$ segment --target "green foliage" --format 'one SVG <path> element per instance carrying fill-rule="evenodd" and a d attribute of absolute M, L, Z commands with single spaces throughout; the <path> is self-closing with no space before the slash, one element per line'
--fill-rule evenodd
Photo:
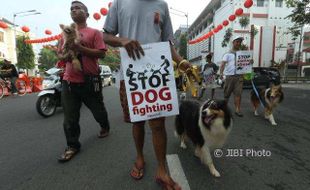
<path fill-rule="evenodd" d="M 249 47 L 245 44 L 241 44 L 240 49 L 241 50 L 249 50 Z"/>
<path fill-rule="evenodd" d="M 39 54 L 39 58 L 38 62 L 40 63 L 39 68 L 42 71 L 47 70 L 55 66 L 55 65 L 58 60 L 56 52 L 52 50 L 46 48 L 42 48 Z"/>
<path fill-rule="evenodd" d="M 4 60 L 0 60 L 0 65 L 3 65 L 4 64 Z"/>
<path fill-rule="evenodd" d="M 232 35 L 232 28 L 228 28 L 226 31 L 225 36 L 224 34 L 224 38 L 222 42 L 222 47 L 227 47 L 227 45 L 230 41 L 230 39 Z"/>
<path fill-rule="evenodd" d="M 187 34 L 185 33 L 186 34 L 182 34 L 180 37 L 180 42 L 179 55 L 183 57 L 185 59 L 187 59 Z"/>
<path fill-rule="evenodd" d="M 35 55 L 31 44 L 27 44 L 23 42 L 30 37 L 20 36 L 16 38 L 17 59 L 17 67 L 23 69 L 33 69 L 35 66 L 35 61 L 34 63 L 35 57 Z"/>
<path fill-rule="evenodd" d="M 239 20 L 239 23 L 242 28 L 246 28 L 249 24 L 250 21 L 248 17 L 244 16 L 245 17 L 241 17 Z"/>
<path fill-rule="evenodd" d="M 254 26 L 252 27 L 251 28 L 251 36 L 255 37 L 257 35 L 258 31 L 258 29 Z"/>
<path fill-rule="evenodd" d="M 99 64 L 106 65 L 110 66 L 110 67 L 112 71 L 117 70 L 119 70 L 120 64 L 120 55 L 118 50 L 114 48 L 109 47 L 107 53 L 106 51 L 106 55 L 104 59 L 100 59 L 99 62 Z"/>
<path fill-rule="evenodd" d="M 286 0 L 287 7 L 292 7 L 294 8 L 291 14 L 286 17 L 287 18 L 292 19 L 290 20 L 294 23 L 293 27 L 290 27 L 289 30 L 293 37 L 293 40 L 297 39 L 297 38 L 300 34 L 301 27 L 302 27 L 305 25 L 310 24 L 310 11 L 309 0 Z"/>

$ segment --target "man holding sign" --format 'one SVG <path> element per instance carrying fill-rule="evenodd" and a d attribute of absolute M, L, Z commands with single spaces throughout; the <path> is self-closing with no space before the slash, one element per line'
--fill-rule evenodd
<path fill-rule="evenodd" d="M 173 32 L 167 2 L 160 0 L 145 1 L 135 0 L 115 0 L 109 10 L 104 27 L 104 41 L 108 44 L 115 47 L 121 47 L 125 48 L 129 58 L 132 59 L 132 65 L 129 72 L 132 74 L 132 79 L 136 79 L 141 82 L 137 83 L 137 88 L 144 88 L 143 81 L 149 71 L 160 78 L 161 82 L 165 82 L 167 78 L 164 74 L 165 70 L 167 71 L 167 65 L 171 63 L 167 57 L 163 57 L 158 53 L 160 60 L 157 65 L 151 64 L 152 69 L 146 67 L 144 71 L 138 68 L 139 61 L 145 53 L 140 44 L 148 44 L 158 42 L 169 42 L 172 58 L 184 70 L 189 69 L 190 65 L 188 61 L 183 59 L 177 54 L 172 42 L 173 38 Z M 169 175 L 165 164 L 166 160 L 166 154 L 167 136 L 165 128 L 165 118 L 161 117 L 148 120 L 152 131 L 153 145 L 158 163 L 158 167 L 156 171 L 156 181 L 162 185 L 166 189 L 180 189 L 179 185 L 173 181 Z M 142 178 L 144 174 L 144 167 L 145 163 L 143 154 L 144 138 L 145 133 L 144 128 L 145 121 L 133 122 L 132 130 L 137 153 L 136 160 L 130 174 L 134 179 L 138 180 Z M 124 121 L 131 122 L 129 115 L 129 110 L 124 81 L 121 81 L 120 90 L 120 96 L 124 114 Z M 164 98 L 167 97 L 165 92 L 162 92 Z M 170 109 L 167 103 L 166 108 Z M 115 36 L 119 33 L 119 37 Z"/>
<path fill-rule="evenodd" d="M 244 117 L 240 110 L 241 101 L 241 97 L 243 85 L 243 74 L 247 72 L 251 72 L 252 68 L 252 64 L 253 62 L 251 54 L 247 53 L 244 54 L 243 51 L 239 51 L 243 40 L 244 40 L 243 37 L 238 36 L 233 39 L 233 46 L 231 50 L 223 56 L 222 63 L 220 69 L 220 75 L 222 79 L 223 77 L 223 73 L 226 77 L 224 87 L 224 97 L 227 102 L 228 103 L 231 93 L 234 93 L 235 114 L 240 117 Z"/>

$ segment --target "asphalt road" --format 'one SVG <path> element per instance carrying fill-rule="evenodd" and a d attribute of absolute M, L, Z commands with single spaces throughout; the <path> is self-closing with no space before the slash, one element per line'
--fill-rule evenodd
<path fill-rule="evenodd" d="M 129 172 L 135 157 L 135 151 L 131 135 L 131 126 L 123 122 L 117 89 L 113 87 L 107 87 L 103 90 L 111 124 L 111 135 L 105 139 L 99 139 L 95 137 L 100 128 L 87 108 L 82 107 L 80 121 L 82 130 L 81 135 L 82 150 L 78 156 L 68 163 L 60 165 L 56 160 L 65 148 L 65 140 L 62 128 L 63 114 L 60 108 L 52 118 L 43 118 L 35 111 L 36 94 L 27 95 L 23 97 L 7 97 L 0 100 L 0 189 L 7 190 L 14 189 L 66 189 L 83 190 L 87 189 L 122 190 L 130 190 L 161 189 L 154 181 L 154 172 L 156 165 L 155 157 L 151 141 L 151 131 L 147 129 L 145 146 L 146 162 L 145 177 L 140 181 L 135 181 L 129 177 Z M 243 118 L 234 117 L 234 128 L 226 144 L 222 150 L 224 154 L 221 158 L 214 158 L 215 166 L 221 174 L 222 178 L 215 178 L 211 176 L 207 168 L 203 166 L 197 158 L 193 156 L 193 148 L 191 144 L 187 150 L 180 149 L 178 140 L 173 135 L 173 117 L 167 119 L 168 143 L 168 154 L 177 154 L 180 160 L 187 179 L 192 190 L 211 189 L 256 190 L 278 190 L 293 189 L 303 190 L 310 189 L 310 152 L 309 147 L 310 143 L 309 90 L 285 88 L 285 100 L 274 113 L 278 126 L 273 128 L 263 117 L 262 110 L 260 117 L 254 117 L 249 100 L 249 90 L 244 91 L 242 103 Z M 226 157 L 227 149 L 241 149 L 244 156 Z M 246 156 L 245 152 L 250 150 L 255 154 L 259 154 L 263 151 L 268 151 L 268 156 Z M 218 97 L 222 97 L 222 89 L 216 91 Z"/>

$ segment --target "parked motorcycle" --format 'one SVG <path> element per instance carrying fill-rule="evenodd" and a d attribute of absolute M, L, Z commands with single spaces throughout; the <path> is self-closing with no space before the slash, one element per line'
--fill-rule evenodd
<path fill-rule="evenodd" d="M 60 73 L 62 73 L 63 69 L 56 68 L 52 68 L 47 71 L 46 70 L 47 75 L 44 79 L 42 84 L 43 88 L 43 89 L 38 95 L 38 99 L 36 103 L 36 107 L 37 111 L 41 116 L 45 117 L 49 117 L 55 114 L 56 108 L 61 106 L 61 91 L 62 85 L 60 77 Z"/>

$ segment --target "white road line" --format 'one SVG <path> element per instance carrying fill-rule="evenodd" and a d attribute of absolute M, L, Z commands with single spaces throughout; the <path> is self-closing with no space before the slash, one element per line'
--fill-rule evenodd
<path fill-rule="evenodd" d="M 181 163 L 177 154 L 173 154 L 169 155 L 166 155 L 167 161 L 168 166 L 170 174 L 174 181 L 175 180 L 182 188 L 182 190 L 190 190 L 190 186 L 189 185 L 186 177 L 182 167 Z"/>

